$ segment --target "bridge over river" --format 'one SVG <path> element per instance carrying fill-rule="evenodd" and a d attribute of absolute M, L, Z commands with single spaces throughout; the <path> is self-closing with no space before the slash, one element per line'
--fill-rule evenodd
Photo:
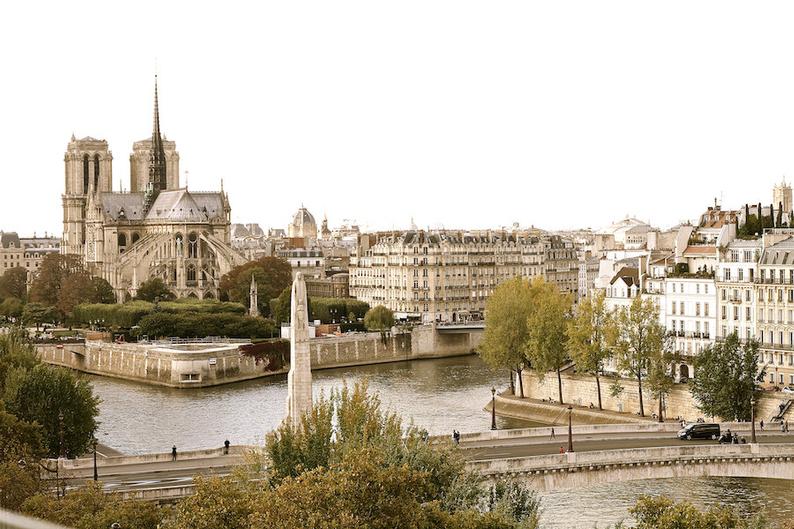
<path fill-rule="evenodd" d="M 759 433 L 757 444 L 720 445 L 712 441 L 681 441 L 674 437 L 675 424 L 648 424 L 640 425 L 597 425 L 573 427 L 574 452 L 559 454 L 560 445 L 567 446 L 567 437 L 558 431 L 552 439 L 550 428 L 540 428 L 464 434 L 460 445 L 471 469 L 487 477 L 507 475 L 525 477 L 538 492 L 583 487 L 599 483 L 654 478 L 720 476 L 794 479 L 794 434 Z M 202 474 L 226 475 L 236 465 L 244 463 L 249 453 L 262 450 L 253 446 L 233 446 L 226 455 L 222 448 L 181 453 L 175 462 L 170 453 L 102 458 L 98 462 L 98 474 L 107 491 L 120 492 L 126 497 L 163 501 L 178 499 L 193 494 L 193 475 Z M 60 462 L 59 475 L 75 487 L 93 476 L 93 462 L 89 458 Z M 748 424 L 727 425 L 744 436 Z"/>

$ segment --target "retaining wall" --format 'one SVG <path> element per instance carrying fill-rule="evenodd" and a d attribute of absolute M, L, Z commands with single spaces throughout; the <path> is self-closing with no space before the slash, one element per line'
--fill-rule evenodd
<path fill-rule="evenodd" d="M 288 373 L 288 366 L 278 369 L 270 368 L 267 363 L 241 353 L 238 344 L 204 344 L 193 346 L 167 346 L 155 344 L 112 343 L 101 341 L 88 341 L 84 344 L 39 344 L 36 349 L 42 361 L 88 373 L 178 388 L 204 387 Z M 451 335 L 437 333 L 433 325 L 415 327 L 411 333 L 396 334 L 383 340 L 379 333 L 360 333 L 338 337 L 323 337 L 310 340 L 311 369 L 325 369 L 429 358 L 469 355 L 481 339 L 482 331 Z"/>
<path fill-rule="evenodd" d="M 602 406 L 606 410 L 615 411 L 630 414 L 639 414 L 638 384 L 636 380 L 621 378 L 620 383 L 624 388 L 620 396 L 614 397 L 609 394 L 609 389 L 615 378 L 601 377 Z M 598 405 L 598 395 L 594 376 L 580 374 L 563 374 L 561 379 L 564 402 L 586 407 L 591 403 Z M 681 417 L 691 422 L 700 417 L 710 421 L 714 418 L 706 417 L 697 407 L 696 402 L 691 395 L 687 384 L 676 384 L 669 395 L 665 399 L 665 418 Z M 542 382 L 532 370 L 523 370 L 524 397 L 541 400 L 551 398 L 558 401 L 558 390 L 556 374 L 549 373 Z M 779 404 L 788 400 L 791 395 L 777 392 L 764 392 L 756 405 L 757 419 L 768 421 L 777 414 Z M 658 401 L 651 398 L 645 393 L 643 399 L 645 415 L 650 416 L 658 411 Z"/>

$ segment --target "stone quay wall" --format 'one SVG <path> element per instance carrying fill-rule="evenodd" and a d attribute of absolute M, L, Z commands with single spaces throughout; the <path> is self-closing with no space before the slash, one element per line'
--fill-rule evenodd
<path fill-rule="evenodd" d="M 634 415 L 639 413 L 638 383 L 635 379 L 620 378 L 620 383 L 624 389 L 617 398 L 610 395 L 610 386 L 616 379 L 609 377 L 601 377 L 601 388 L 603 409 Z M 589 407 L 590 403 L 597 407 L 598 401 L 597 385 L 593 376 L 580 374 L 562 374 L 562 389 L 564 402 L 580 406 Z M 693 421 L 700 417 L 709 420 L 713 419 L 704 415 L 697 407 L 697 403 L 691 395 L 687 384 L 675 384 L 671 392 L 665 399 L 664 418 L 681 417 L 686 420 Z M 558 401 L 557 377 L 555 373 L 548 373 L 542 382 L 532 370 L 523 370 L 524 397 L 540 400 L 551 398 Z M 777 414 L 779 404 L 787 401 L 791 395 L 778 392 L 764 392 L 756 405 L 757 419 L 768 421 Z M 643 403 L 646 417 L 658 412 L 658 401 L 643 393 Z M 539 418 L 525 417 L 531 420 L 544 420 Z M 516 392 L 520 391 L 517 383 Z M 734 418 L 723 418 L 730 421 Z"/>
<path fill-rule="evenodd" d="M 289 365 L 277 370 L 269 369 L 267 363 L 241 353 L 238 344 L 190 344 L 180 345 L 117 343 L 101 341 L 88 341 L 83 344 L 37 344 L 37 351 L 42 361 L 88 373 L 138 381 L 150 384 L 181 388 L 204 387 L 288 373 Z M 318 369 L 357 366 L 419 359 L 469 355 L 479 342 L 481 333 L 447 335 L 437 333 L 432 326 L 419 326 L 411 332 L 392 335 L 383 340 L 379 333 L 360 333 L 344 336 L 311 339 L 310 346 L 312 369 Z"/>

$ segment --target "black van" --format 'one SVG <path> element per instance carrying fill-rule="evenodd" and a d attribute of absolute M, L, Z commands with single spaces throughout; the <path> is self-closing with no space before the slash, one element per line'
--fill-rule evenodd
<path fill-rule="evenodd" d="M 678 439 L 684 439 L 688 440 L 695 439 L 710 439 L 715 440 L 720 437 L 720 428 L 719 424 L 709 423 L 692 423 L 687 425 L 677 433 Z"/>

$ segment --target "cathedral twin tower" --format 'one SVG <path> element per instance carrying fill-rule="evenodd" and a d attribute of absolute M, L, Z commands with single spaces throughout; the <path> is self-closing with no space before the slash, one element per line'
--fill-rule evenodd
<path fill-rule="evenodd" d="M 91 274 L 107 279 L 116 291 L 119 301 L 135 295 L 139 283 L 154 277 L 160 277 L 176 296 L 217 297 L 219 277 L 242 259 L 231 250 L 229 243 L 230 209 L 228 198 L 223 191 L 195 193 L 179 187 L 179 155 L 174 142 L 163 138 L 160 129 L 157 79 L 155 78 L 153 129 L 151 137 L 134 143 L 130 161 L 130 192 L 113 192 L 112 157 L 107 141 L 88 136 L 77 140 L 73 135 L 65 153 L 65 189 L 62 197 L 64 219 L 62 253 L 79 256 Z"/>

